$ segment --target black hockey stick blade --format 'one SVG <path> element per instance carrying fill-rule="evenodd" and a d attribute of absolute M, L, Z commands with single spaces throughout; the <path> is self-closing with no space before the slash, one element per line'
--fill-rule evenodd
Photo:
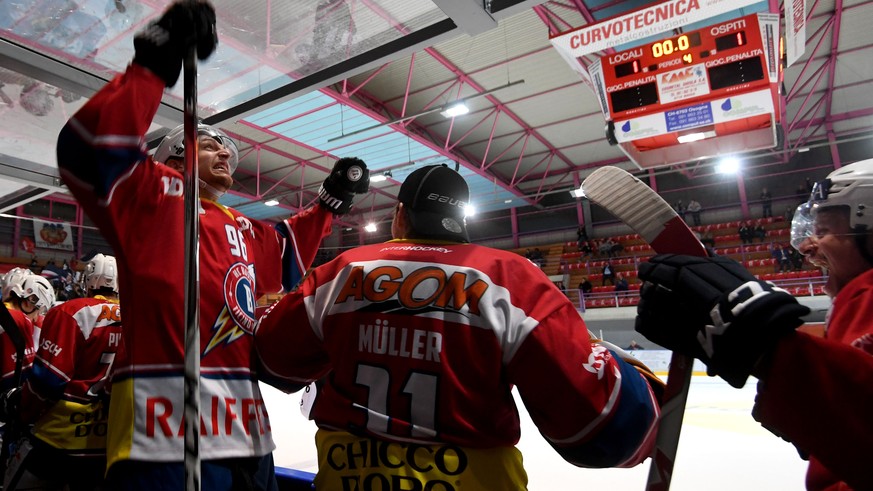
<path fill-rule="evenodd" d="M 656 253 L 671 253 L 704 256 L 708 255 L 706 249 L 693 232 L 666 201 L 647 185 L 626 171 L 617 167 L 602 167 L 591 173 L 584 181 L 581 187 L 586 197 L 611 213 L 635 231 L 649 244 Z M 693 359 L 674 352 L 671 358 L 658 432 L 647 484 L 646 491 L 665 491 L 669 489 L 674 466 L 692 371 Z"/>

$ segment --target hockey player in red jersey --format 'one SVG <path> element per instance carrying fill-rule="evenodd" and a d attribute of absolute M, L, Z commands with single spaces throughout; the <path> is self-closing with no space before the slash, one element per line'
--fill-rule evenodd
<path fill-rule="evenodd" d="M 308 389 L 305 404 L 319 428 L 316 437 L 319 466 L 316 489 L 455 489 L 460 482 L 467 491 L 526 489 L 527 478 L 517 444 L 520 434 L 519 418 L 511 390 L 515 385 L 538 429 L 565 460 L 582 467 L 630 467 L 645 459 L 652 448 L 659 408 L 650 385 L 639 372 L 602 345 L 593 343 L 575 307 L 535 265 L 517 254 L 469 244 L 464 215 L 470 192 L 460 174 L 444 166 L 426 166 L 411 173 L 402 184 L 392 224 L 393 241 L 352 249 L 312 271 L 299 287 L 266 312 L 255 332 L 257 352 L 265 370 L 293 390 L 297 384 L 321 381 Z"/>
<path fill-rule="evenodd" d="M 22 367 L 25 372 L 29 371 L 34 356 L 35 346 L 39 339 L 39 328 L 37 324 L 51 307 L 55 300 L 54 290 L 46 279 L 38 275 L 28 272 L 9 279 L 6 283 L 7 291 L 3 293 L 8 297 L 4 302 L 24 339 L 25 347 L 25 356 Z M 2 352 L 2 387 L 4 391 L 15 388 L 14 371 L 15 373 L 16 347 L 5 338 L 0 343 L 0 352 Z M 3 331 L 4 335 L 9 335 Z"/>
<path fill-rule="evenodd" d="M 125 314 L 123 354 L 115 360 L 107 439 L 108 481 L 111 488 L 138 489 L 180 489 L 184 482 L 183 451 L 184 295 L 183 176 L 176 170 L 185 152 L 182 130 L 171 131 L 155 152 L 168 165 L 157 165 L 144 151 L 144 137 L 159 106 L 164 88 L 177 83 L 187 43 L 196 40 L 200 59 L 208 58 L 217 43 L 214 9 L 206 2 L 176 2 L 134 39 L 135 56 L 128 68 L 91 98 L 62 129 L 58 144 L 58 166 L 66 184 L 116 252 Z M 200 182 L 199 285 L 201 336 L 201 402 L 200 447 L 202 487 L 210 490 L 275 489 L 271 428 L 251 357 L 256 300 L 263 295 L 291 287 L 313 261 L 322 238 L 330 233 L 333 214 L 348 212 L 355 194 L 367 192 L 369 179 L 365 164 L 357 158 L 340 159 L 321 187 L 319 204 L 279 223 L 275 228 L 222 205 L 216 200 L 231 187 L 238 157 L 235 143 L 218 129 L 204 124 L 198 130 L 198 175 Z"/>
<path fill-rule="evenodd" d="M 814 264 L 829 271 L 825 290 L 833 299 L 823 339 L 796 330 L 808 309 L 785 291 L 757 279 L 736 262 L 725 258 L 695 258 L 687 256 L 656 256 L 640 267 L 639 276 L 646 282 L 642 288 L 636 328 L 649 339 L 665 347 L 699 358 L 706 364 L 710 375 L 718 375 L 736 387 L 742 387 L 751 374 L 759 379 L 753 415 L 767 429 L 793 443 L 809 462 L 806 484 L 808 490 L 848 491 L 873 489 L 873 474 L 868 470 L 873 449 L 873 335 L 873 160 L 865 160 L 835 170 L 823 181 L 815 185 L 809 201 L 797 208 L 792 228 L 792 243 Z"/>
<path fill-rule="evenodd" d="M 19 418 L 22 423 L 33 425 L 30 432 L 17 446 L 4 480 L 4 489 L 62 489 L 66 486 L 73 490 L 100 489 L 106 465 L 105 457 L 108 405 L 107 382 L 116 353 L 121 347 L 121 318 L 118 297 L 117 270 L 115 257 L 97 254 L 86 265 L 83 276 L 83 287 L 88 297 L 70 300 L 50 310 L 44 321 L 33 367 L 23 389 Z"/>

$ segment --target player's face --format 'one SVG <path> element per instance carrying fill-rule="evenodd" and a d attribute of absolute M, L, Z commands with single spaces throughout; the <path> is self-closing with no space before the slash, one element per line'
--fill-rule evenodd
<path fill-rule="evenodd" d="M 814 239 L 811 243 L 809 258 L 815 265 L 826 268 L 828 272 L 828 280 L 825 286 L 825 290 L 829 295 L 834 296 L 850 281 L 871 267 L 864 258 L 858 248 L 856 238 L 849 225 L 849 219 L 847 210 L 838 208 L 821 210 L 816 214 Z"/>
<path fill-rule="evenodd" d="M 221 192 L 226 192 L 233 184 L 231 173 L 229 160 L 232 156 L 231 152 L 217 140 L 209 136 L 201 135 L 198 141 L 199 148 L 198 159 L 198 177 L 207 184 L 212 187 Z"/>

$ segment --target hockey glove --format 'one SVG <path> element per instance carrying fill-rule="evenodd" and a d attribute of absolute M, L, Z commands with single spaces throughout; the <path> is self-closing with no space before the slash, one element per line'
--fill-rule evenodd
<path fill-rule="evenodd" d="M 318 193 L 320 204 L 336 215 L 341 215 L 346 213 L 350 210 L 355 194 L 362 194 L 369 191 L 369 172 L 365 163 L 360 159 L 352 157 L 338 159 L 330 174 L 323 183 Z"/>
<path fill-rule="evenodd" d="M 668 349 L 699 359 L 705 363 L 710 376 L 718 375 L 734 387 L 742 387 L 760 359 L 771 350 L 778 338 L 802 325 L 801 316 L 809 313 L 809 309 L 801 305 L 786 291 L 770 283 L 758 280 L 736 261 L 722 257 L 707 258 L 681 255 L 659 255 L 640 265 L 639 278 L 645 282 L 641 290 L 635 329 L 650 340 Z"/>
<path fill-rule="evenodd" d="M 21 387 L 15 387 L 0 394 L 0 422 L 9 422 L 17 417 L 21 399 Z"/>
<path fill-rule="evenodd" d="M 203 61 L 214 51 L 218 43 L 215 11 L 208 2 L 184 0 L 172 4 L 157 21 L 151 23 L 134 37 L 135 55 L 133 61 L 151 71 L 162 79 L 167 87 L 175 86 L 180 74 L 183 60 L 189 47 L 196 44 L 198 58 Z"/>

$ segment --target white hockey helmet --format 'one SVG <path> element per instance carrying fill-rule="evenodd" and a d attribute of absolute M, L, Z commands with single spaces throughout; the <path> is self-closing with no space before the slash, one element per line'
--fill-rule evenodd
<path fill-rule="evenodd" d="M 118 294 L 118 271 L 115 257 L 110 255 L 105 255 L 98 253 L 86 264 L 83 274 L 83 285 L 86 290 L 95 290 L 103 288 L 110 288 L 114 293 Z"/>
<path fill-rule="evenodd" d="M 185 153 L 184 136 L 184 125 L 179 125 L 168 133 L 161 141 L 154 154 L 154 160 L 162 163 L 166 163 L 167 159 L 174 157 L 179 158 L 184 158 Z M 233 174 L 238 166 L 238 148 L 231 138 L 221 130 L 212 126 L 204 124 L 198 124 L 198 136 L 206 135 L 214 139 L 223 145 L 231 154 L 229 159 L 230 173 Z"/>
<path fill-rule="evenodd" d="M 813 187 L 809 201 L 800 205 L 796 210 L 792 224 L 791 244 L 798 248 L 804 239 L 812 234 L 814 219 L 817 212 L 822 209 L 839 206 L 846 206 L 849 212 L 849 225 L 853 230 L 864 231 L 873 230 L 873 159 L 867 159 L 839 168 L 829 174 L 825 180 L 817 182 Z"/>
<path fill-rule="evenodd" d="M 10 295 L 13 291 L 18 290 L 16 293 L 20 293 L 21 285 L 22 283 L 27 276 L 33 274 L 29 269 L 21 268 L 16 267 L 8 271 L 2 278 L 2 284 L 0 284 L 0 294 L 2 294 L 2 300 L 8 300 Z"/>
<path fill-rule="evenodd" d="M 32 273 L 25 278 L 21 286 L 21 293 L 18 295 L 23 299 L 29 299 L 38 308 L 41 315 L 44 315 L 51 308 L 55 301 L 55 292 L 50 282 L 46 278 Z"/>

